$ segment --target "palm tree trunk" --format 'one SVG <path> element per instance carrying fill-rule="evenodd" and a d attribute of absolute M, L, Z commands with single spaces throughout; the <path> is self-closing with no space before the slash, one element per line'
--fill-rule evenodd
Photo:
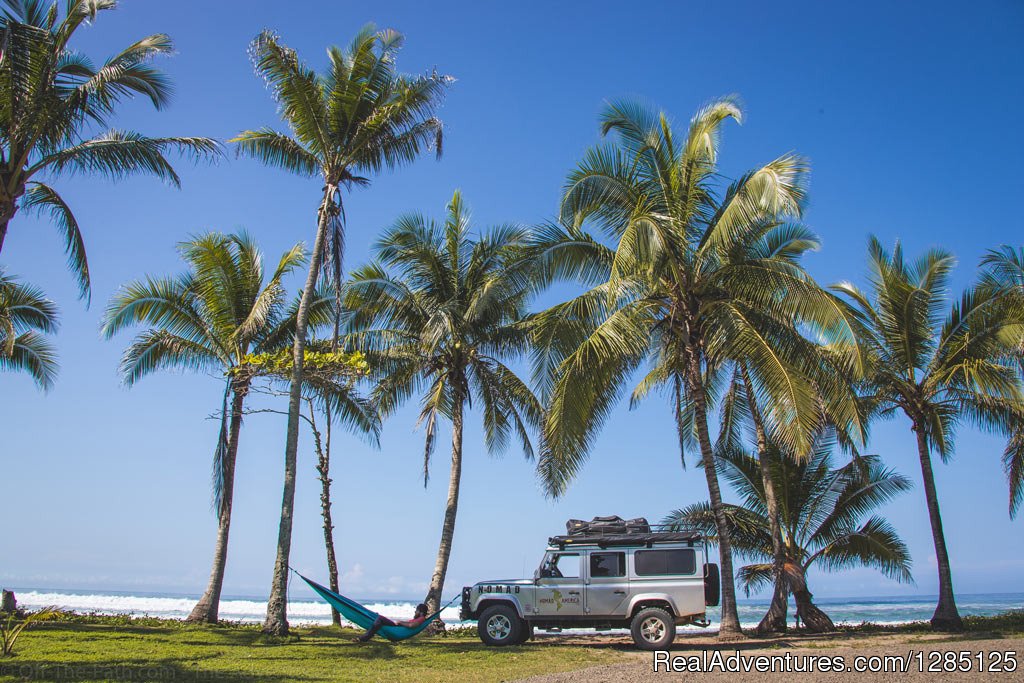
<path fill-rule="evenodd" d="M 951 631 L 963 631 L 963 624 L 957 608 L 952 584 L 951 571 L 944 535 L 937 494 L 927 440 L 923 429 L 918 428 L 915 421 L 914 431 L 916 435 L 925 493 L 936 556 L 939 579 L 939 600 L 931 621 L 932 628 L 936 630 Z"/>
<path fill-rule="evenodd" d="M 749 407 L 754 425 L 760 469 L 765 496 L 766 510 L 769 522 L 773 551 L 773 566 L 774 588 L 772 600 L 767 612 L 758 625 L 756 630 L 757 634 L 782 633 L 787 630 L 788 597 L 789 593 L 784 574 L 785 554 L 783 545 L 777 498 L 768 460 L 768 444 L 762 416 L 755 400 L 746 364 L 741 367 Z"/>
<path fill-rule="evenodd" d="M 219 616 L 219 604 L 226 564 L 232 508 L 234 473 L 244 406 L 244 400 L 248 392 L 248 382 L 240 382 L 233 387 L 233 392 L 226 458 L 223 464 L 223 477 L 220 509 L 218 515 L 218 528 L 214 551 L 213 564 L 206 590 L 190 614 L 186 621 L 196 623 L 217 623 Z"/>
<path fill-rule="evenodd" d="M 452 419 L 452 449 L 451 468 L 447 501 L 437 558 L 426 599 L 427 613 L 433 613 L 439 609 L 453 542 L 461 478 L 462 459 L 464 398 L 457 391 L 454 399 Z"/>
<path fill-rule="evenodd" d="M 707 409 L 700 369 L 699 360 L 694 356 L 690 361 L 688 383 L 694 399 L 696 425 L 704 470 L 719 539 L 720 570 L 721 578 L 721 614 L 719 636 L 719 640 L 735 640 L 743 637 L 738 617 L 730 537 L 718 480 L 716 467 L 707 424 Z"/>
<path fill-rule="evenodd" d="M 13 195 L 9 194 L 5 186 L 3 192 L 4 198 L 0 200 L 0 254 L 2 252 L 10 221 L 12 220 L 18 209 L 18 200 L 24 195 L 25 189 L 25 183 L 22 179 L 19 189 L 15 191 Z"/>
<path fill-rule="evenodd" d="M 796 606 L 798 619 L 802 620 L 807 630 L 814 633 L 822 633 L 834 631 L 835 626 L 830 617 L 813 603 L 813 596 L 807 587 L 805 569 L 794 562 L 791 568 L 791 573 L 796 573 L 797 577 L 793 582 L 793 593 Z"/>
<path fill-rule="evenodd" d="M 329 184 L 324 190 L 324 198 L 319 211 L 317 232 L 310 259 L 308 275 L 297 312 L 296 331 L 293 346 L 293 366 L 289 396 L 289 409 L 286 436 L 285 471 L 276 558 L 266 616 L 263 626 L 263 633 L 282 636 L 288 634 L 287 609 L 287 585 L 294 505 L 296 470 L 304 354 L 309 308 L 317 283 L 323 249 L 335 188 Z"/>
<path fill-rule="evenodd" d="M 322 444 L 320 432 L 315 427 L 314 410 L 311 402 L 310 408 L 313 431 L 318 459 L 317 470 L 321 485 L 320 501 L 327 561 L 329 586 L 333 592 L 339 592 L 338 568 L 335 550 L 330 494 L 331 479 L 329 475 L 330 463 L 331 433 L 331 418 L 329 405 L 325 408 L 326 420 L 326 439 Z M 341 625 L 340 613 L 332 606 L 332 622 L 336 627 Z"/>

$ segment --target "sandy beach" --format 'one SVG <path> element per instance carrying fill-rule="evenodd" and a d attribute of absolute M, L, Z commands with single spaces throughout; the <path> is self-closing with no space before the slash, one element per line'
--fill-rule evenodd
<path fill-rule="evenodd" d="M 747 660 L 760 656 L 779 658 L 791 653 L 794 659 L 803 657 L 830 658 L 842 657 L 845 664 L 852 669 L 857 657 L 906 657 L 913 652 L 904 672 L 860 672 L 849 670 L 807 673 L 708 671 L 699 673 L 666 671 L 664 665 L 655 673 L 653 654 L 633 651 L 627 638 L 606 636 L 558 638 L 565 643 L 622 650 L 623 661 L 569 672 L 518 679 L 532 683 L 566 683 L 583 680 L 593 683 L 611 683 L 659 680 L 693 680 L 698 677 L 709 683 L 748 683 L 767 679 L 822 682 L 932 680 L 938 677 L 945 681 L 1024 681 L 1024 636 L 1003 637 L 993 634 L 869 634 L 843 633 L 824 636 L 798 635 L 776 638 L 748 639 L 729 646 L 720 644 L 712 637 L 694 637 L 677 639 L 670 652 L 670 656 L 692 657 L 718 650 L 726 659 L 738 653 Z M 953 653 L 969 652 L 970 656 L 960 666 L 970 671 L 938 672 L 920 670 L 917 653 L 923 653 L 922 660 L 926 669 L 936 660 L 932 652 Z M 1003 661 L 1002 671 L 991 670 L 990 662 Z M 537 641 L 545 642 L 558 636 L 539 635 Z M 978 652 L 986 670 L 979 670 Z M 1014 661 L 1005 663 L 1008 656 Z"/>

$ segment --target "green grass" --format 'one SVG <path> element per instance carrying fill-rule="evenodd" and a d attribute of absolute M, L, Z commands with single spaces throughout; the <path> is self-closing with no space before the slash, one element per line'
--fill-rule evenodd
<path fill-rule="evenodd" d="M 357 631 L 326 628 L 294 629 L 294 635 L 286 639 L 265 638 L 254 626 L 195 627 L 155 620 L 73 618 L 39 625 L 25 632 L 16 649 L 16 657 L 0 659 L 0 681 L 198 681 L 249 682 L 406 681 L 499 681 L 542 673 L 572 670 L 615 660 L 621 656 L 614 650 L 533 643 L 521 647 L 489 648 L 472 635 L 422 636 L 395 646 L 379 640 L 366 644 L 354 642 Z"/>
<path fill-rule="evenodd" d="M 208 681 L 269 683 L 274 682 L 385 681 L 427 683 L 434 681 L 463 681 L 467 683 L 508 680 L 543 673 L 566 671 L 623 660 L 623 651 L 632 651 L 627 638 L 620 646 L 580 647 L 552 639 L 509 648 L 488 648 L 477 639 L 474 629 L 460 629 L 444 636 L 421 636 L 395 646 L 379 640 L 364 645 L 353 641 L 358 632 L 327 627 L 296 629 L 288 639 L 267 638 L 252 624 L 225 624 L 215 627 L 190 626 L 180 621 L 141 617 L 62 614 L 45 623 L 31 626 L 17 643 L 15 658 L 0 658 L 0 683 L 27 681 L 95 683 L 112 681 Z M 995 638 L 1024 635 L 1024 611 L 1012 611 L 995 617 L 965 617 L 965 632 L 949 638 Z M 893 633 L 922 638 L 931 632 L 925 622 L 896 626 L 863 625 L 843 628 L 818 642 L 809 641 L 798 646 L 814 648 L 834 646 L 837 638 Z"/>

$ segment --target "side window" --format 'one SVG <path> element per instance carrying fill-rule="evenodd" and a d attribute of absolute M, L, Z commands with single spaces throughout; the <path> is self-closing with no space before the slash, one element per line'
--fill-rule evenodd
<path fill-rule="evenodd" d="M 545 568 L 546 570 L 542 575 L 553 578 L 579 578 L 580 574 L 580 556 L 576 553 L 558 553 L 550 556 Z"/>
<path fill-rule="evenodd" d="M 691 549 L 672 549 L 670 550 L 653 550 L 635 551 L 634 556 L 634 561 L 636 576 L 691 575 L 696 572 L 696 562 L 695 551 Z"/>
<path fill-rule="evenodd" d="M 625 553 L 621 552 L 608 552 L 596 553 L 592 552 L 590 555 L 590 574 L 591 578 L 609 577 L 621 577 L 625 576 Z"/>

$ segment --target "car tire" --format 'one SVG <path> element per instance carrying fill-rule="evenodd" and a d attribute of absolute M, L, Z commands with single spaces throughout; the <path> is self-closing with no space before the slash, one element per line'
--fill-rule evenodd
<path fill-rule="evenodd" d="M 663 650 L 668 648 L 674 640 L 676 631 L 675 621 L 671 614 L 662 608 L 651 607 L 640 610 L 633 618 L 631 624 L 631 635 L 637 647 L 646 650 Z"/>
<path fill-rule="evenodd" d="M 719 605 L 721 592 L 720 587 L 721 582 L 719 568 L 717 564 L 709 563 L 705 565 L 704 587 L 705 595 L 705 605 L 713 607 Z"/>
<path fill-rule="evenodd" d="M 492 646 L 505 646 L 519 644 L 522 630 L 521 620 L 515 609 L 508 605 L 492 605 L 484 610 L 478 621 L 478 633 L 481 640 L 486 644 Z"/>

